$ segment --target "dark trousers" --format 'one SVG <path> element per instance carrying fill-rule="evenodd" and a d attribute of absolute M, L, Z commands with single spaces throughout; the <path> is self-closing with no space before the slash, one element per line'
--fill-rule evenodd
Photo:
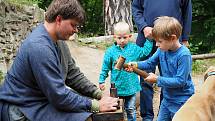
<path fill-rule="evenodd" d="M 153 89 L 152 84 L 150 84 L 144 81 L 142 77 L 141 76 L 140 83 L 141 81 L 142 90 L 140 92 L 140 111 L 142 119 L 142 121 L 152 121 L 154 117 L 153 106 L 153 96 L 154 92 Z"/>

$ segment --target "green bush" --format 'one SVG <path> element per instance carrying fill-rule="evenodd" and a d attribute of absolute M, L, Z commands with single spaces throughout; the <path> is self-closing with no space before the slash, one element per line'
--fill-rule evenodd
<path fill-rule="evenodd" d="M 193 15 L 192 30 L 191 34 L 190 39 L 191 46 L 190 47 L 192 54 L 197 54 L 208 53 L 215 49 L 215 27 L 215 12 L 214 14 L 215 8 L 215 4 L 214 0 L 208 0 L 204 1 L 200 0 L 194 0 L 192 1 L 193 7 Z"/>

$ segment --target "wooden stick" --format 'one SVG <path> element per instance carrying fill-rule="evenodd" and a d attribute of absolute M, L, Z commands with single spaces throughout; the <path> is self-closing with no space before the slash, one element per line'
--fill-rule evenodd
<path fill-rule="evenodd" d="M 139 75 L 144 78 L 148 77 L 150 75 L 145 71 L 141 70 L 133 66 L 130 66 L 133 68 L 133 72 Z M 125 68 L 128 68 L 129 65 L 127 64 L 123 64 L 124 69 Z"/>

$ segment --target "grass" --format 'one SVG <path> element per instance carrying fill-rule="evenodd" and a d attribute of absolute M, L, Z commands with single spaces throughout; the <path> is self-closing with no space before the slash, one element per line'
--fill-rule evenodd
<path fill-rule="evenodd" d="M 215 59 L 206 59 L 202 60 L 197 60 L 193 61 L 192 70 L 194 75 L 202 74 L 203 73 L 211 66 L 215 66 Z"/>
<path fill-rule="evenodd" d="M 107 42 L 85 42 L 77 41 L 78 45 L 91 47 L 94 48 L 98 49 L 105 50 L 113 44 L 113 41 Z"/>

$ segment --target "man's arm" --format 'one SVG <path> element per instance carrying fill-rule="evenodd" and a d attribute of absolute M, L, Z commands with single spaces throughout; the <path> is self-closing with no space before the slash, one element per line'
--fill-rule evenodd
<path fill-rule="evenodd" d="M 88 80 L 76 65 L 74 60 L 72 57 L 69 61 L 68 70 L 68 72 L 65 83 L 66 83 L 66 85 L 70 87 L 79 93 L 85 96 L 86 96 L 97 99 L 101 99 L 102 93 L 97 87 L 96 85 Z"/>
<path fill-rule="evenodd" d="M 66 43 L 62 41 L 63 42 L 59 43 L 59 47 L 64 55 L 64 57 L 63 55 L 64 60 L 68 60 L 68 63 L 65 64 L 68 64 L 64 66 L 68 66 L 68 71 L 66 75 L 66 79 L 65 82 L 67 86 L 68 86 L 79 93 L 85 96 L 87 96 L 96 99 L 101 99 L 102 93 L 97 87 L 96 85 L 88 80 L 76 65 L 75 61 L 71 56 L 70 51 Z"/>
<path fill-rule="evenodd" d="M 68 89 L 64 83 L 63 75 L 56 54 L 56 53 L 51 46 L 50 48 L 49 45 L 44 45 L 37 43 L 33 43 L 35 44 L 29 47 L 30 48 L 31 48 L 28 53 L 28 59 L 32 69 L 32 73 L 33 73 L 37 84 L 39 88 L 42 92 L 47 98 L 48 101 L 57 109 L 65 111 L 86 111 L 91 110 L 91 106 L 92 104 L 91 100 L 86 97 L 81 96 L 77 94 L 69 89 Z"/>
<path fill-rule="evenodd" d="M 138 31 L 143 32 L 143 29 L 148 26 L 146 22 L 143 14 L 144 12 L 144 8 L 142 6 L 144 1 L 142 0 L 133 0 L 132 5 L 132 12 L 135 24 L 137 25 L 138 29 Z"/>
<path fill-rule="evenodd" d="M 188 41 L 189 37 L 187 36 L 189 35 L 191 31 L 192 19 L 192 5 L 191 0 L 181 0 L 181 3 L 182 7 L 181 5 L 182 17 L 183 24 L 182 27 L 183 25 L 182 38 L 182 42 L 184 41 Z"/>

